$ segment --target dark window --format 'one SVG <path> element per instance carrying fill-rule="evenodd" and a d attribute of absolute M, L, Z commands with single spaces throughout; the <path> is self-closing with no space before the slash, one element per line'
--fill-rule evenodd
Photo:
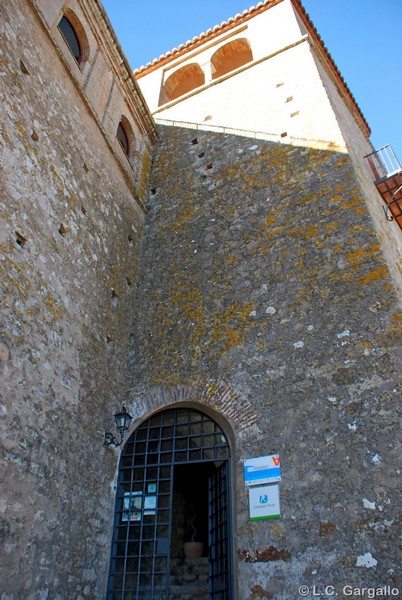
<path fill-rule="evenodd" d="M 70 21 L 64 16 L 63 16 L 58 25 L 58 27 L 77 62 L 80 63 L 82 54 L 81 53 L 81 48 L 77 34 Z"/>
<path fill-rule="evenodd" d="M 121 145 L 126 155 L 129 156 L 129 143 L 127 135 L 122 123 L 119 123 L 119 125 L 117 131 L 117 138 Z"/>

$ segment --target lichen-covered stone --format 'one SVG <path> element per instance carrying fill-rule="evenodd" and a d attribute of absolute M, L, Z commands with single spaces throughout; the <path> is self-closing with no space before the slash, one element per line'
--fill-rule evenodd
<path fill-rule="evenodd" d="M 260 586 L 276 598 L 297 597 L 297 584 L 312 563 L 317 564 L 314 580 L 318 583 L 345 581 L 363 585 L 382 584 L 396 567 L 397 545 L 397 385 L 396 346 L 398 303 L 350 161 L 345 154 L 252 140 L 238 136 L 161 127 L 151 180 L 150 207 L 142 252 L 138 310 L 141 315 L 134 344 L 140 349 L 134 369 L 138 398 L 159 397 L 161 406 L 170 398 L 162 389 L 174 390 L 185 384 L 194 390 L 193 399 L 203 403 L 202 389 L 223 381 L 232 394 L 232 400 L 215 409 L 226 415 L 236 435 L 237 479 L 236 546 L 254 557 L 263 556 L 266 547 L 286 548 L 287 560 L 273 563 L 242 559 L 239 565 L 240 598 L 247 598 Z M 279 528 L 270 521 L 253 523 L 248 520 L 248 499 L 242 476 L 243 459 L 279 451 L 284 471 L 281 486 L 282 520 Z M 356 557 L 371 548 L 378 562 L 375 573 L 356 568 Z M 256 417 L 248 426 L 242 423 L 241 413 L 230 413 L 238 400 L 249 403 Z M 382 508 L 368 515 L 361 501 L 368 493 Z"/>
<path fill-rule="evenodd" d="M 7 600 L 47 598 L 102 598 L 106 587 L 114 498 L 111 486 L 116 464 L 114 453 L 103 448 L 103 430 L 113 427 L 112 416 L 128 394 L 130 342 L 134 329 L 132 307 L 135 302 L 139 250 L 145 216 L 130 181 L 109 146 L 115 141 L 106 139 L 95 114 L 91 112 L 57 54 L 32 4 L 18 0 L 0 5 L 2 81 L 0 94 L 2 133 L 0 144 L 2 159 L 0 266 L 3 304 L 0 355 L 2 383 L 1 415 L 2 419 L 2 500 L 0 506 L 3 537 L 1 555 L 1 592 Z M 120 118 L 121 99 L 116 93 L 108 108 L 117 123 Z M 148 158 L 142 173 L 143 185 L 150 167 Z"/>
<path fill-rule="evenodd" d="M 229 438 L 232 454 L 232 497 L 234 576 L 239 600 L 254 598 L 296 599 L 299 584 L 369 586 L 398 585 L 398 372 L 396 360 L 400 339 L 400 315 L 392 281 L 371 222 L 354 155 L 311 147 L 277 143 L 220 133 L 161 126 L 160 143 L 152 155 L 157 132 L 98 1 L 69 2 L 86 25 L 92 51 L 81 71 L 56 29 L 63 6 L 62 0 L 17 0 L 0 4 L 2 83 L 0 91 L 2 168 L 0 252 L 3 301 L 0 362 L 3 384 L 1 403 L 2 497 L 0 502 L 1 586 L 3 600 L 104 599 L 109 562 L 118 453 L 103 447 L 103 429 L 113 429 L 112 414 L 126 401 L 135 426 L 157 411 L 177 404 L 201 408 L 217 420 Z M 279 452 L 282 461 L 281 520 L 251 522 L 243 473 L 244 459 Z M 123 111 L 136 118 L 136 163 L 131 165 L 114 138 Z"/>

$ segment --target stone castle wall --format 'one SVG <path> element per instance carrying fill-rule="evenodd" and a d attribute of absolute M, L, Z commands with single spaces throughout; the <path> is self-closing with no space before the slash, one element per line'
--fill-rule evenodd
<path fill-rule="evenodd" d="M 397 338 L 397 304 L 394 289 L 349 157 L 342 153 L 297 147 L 208 132 L 163 127 L 154 160 L 151 184 L 150 209 L 143 247 L 138 311 L 141 316 L 135 346 L 142 349 L 135 367 L 136 390 L 130 407 L 143 417 L 159 407 L 180 401 L 192 402 L 220 414 L 232 428 L 233 449 L 236 465 L 235 484 L 237 568 L 240 600 L 265 592 L 278 599 L 296 597 L 298 584 L 382 585 L 395 583 L 397 548 L 396 454 L 397 450 L 397 371 L 395 361 Z M 250 523 L 242 470 L 244 459 L 279 451 L 284 471 L 281 486 L 282 520 Z"/>
<path fill-rule="evenodd" d="M 131 113 L 123 98 L 123 89 L 101 33 L 102 14 L 98 14 L 97 39 L 92 34 L 80 3 L 72 3 L 90 37 L 91 53 L 82 73 L 55 27 L 62 14 L 56 10 L 50 26 L 33 4 L 18 0 L 1 4 L 1 58 L 3 66 L 1 94 L 2 130 L 1 147 L 2 177 L 1 200 L 1 273 L 3 293 L 1 345 L 2 395 L 2 523 L 1 592 L 6 599 L 55 598 L 101 598 L 106 588 L 114 498 L 110 484 L 117 464 L 114 453 L 103 448 L 103 429 L 114 429 L 113 412 L 120 408 L 129 388 L 130 339 L 134 328 L 138 259 L 145 214 L 141 206 L 140 178 L 129 164 L 114 136 L 122 114 Z M 84 84 L 90 85 L 94 64 L 114 71 L 114 91 L 106 107 L 95 106 L 96 93 L 85 93 Z M 148 171 L 150 166 L 151 134 L 136 137 Z"/>
<path fill-rule="evenodd" d="M 3 381 L 2 416 L 1 591 L 5 600 L 104 598 L 107 580 L 118 452 L 102 447 L 104 429 L 113 430 L 112 414 L 126 400 L 135 425 L 158 409 L 179 403 L 202 407 L 223 427 L 231 442 L 234 460 L 234 548 L 238 598 L 296 596 L 300 583 L 396 584 L 396 470 L 397 302 L 392 282 L 360 190 L 365 179 L 346 153 L 283 144 L 188 129 L 161 128 L 161 141 L 155 154 L 150 186 L 152 146 L 157 137 L 151 117 L 99 4 L 88 0 L 18 0 L 0 5 L 2 77 L 1 208 L 4 224 L 0 238 L 3 301 L 0 355 Z M 283 518 L 277 522 L 250 523 L 242 470 L 244 459 L 279 451 L 283 466 L 281 493 Z M 56 27 L 64 8 L 73 12 L 86 31 L 89 51 L 84 64 L 79 69 Z M 130 119 L 136 147 L 128 162 L 114 135 L 123 114 Z M 306 42 L 289 52 L 306 53 Z M 282 107 L 290 93 L 282 89 Z"/>
<path fill-rule="evenodd" d="M 388 221 L 385 217 L 383 207 L 385 206 L 377 190 L 365 156 L 374 151 L 370 141 L 363 136 L 358 124 L 353 117 L 354 113 L 350 111 L 341 97 L 337 88 L 316 55 L 317 66 L 319 74 L 327 93 L 345 142 L 348 154 L 351 160 L 357 177 L 364 195 L 371 218 L 372 225 L 375 230 L 395 285 L 400 295 L 402 291 L 402 271 L 401 267 L 402 249 L 402 242 L 400 229 L 397 223 Z"/>

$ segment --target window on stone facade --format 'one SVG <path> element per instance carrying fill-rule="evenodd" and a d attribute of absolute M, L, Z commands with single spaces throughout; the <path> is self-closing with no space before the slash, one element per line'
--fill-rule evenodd
<path fill-rule="evenodd" d="M 124 115 L 122 115 L 116 130 L 116 138 L 117 144 L 127 159 L 132 169 L 136 170 L 140 163 L 140 155 L 138 151 L 138 143 L 130 120 Z"/>
<path fill-rule="evenodd" d="M 117 133 L 117 138 L 123 150 L 127 157 L 129 157 L 130 153 L 130 146 L 128 136 L 125 129 L 125 128 L 121 121 L 118 126 Z"/>
<path fill-rule="evenodd" d="M 80 64 L 82 59 L 82 54 L 81 47 L 78 36 L 74 28 L 69 19 L 65 16 L 63 16 L 58 24 L 58 28 L 62 34 L 69 48 L 78 64 Z"/>
<path fill-rule="evenodd" d="M 249 43 L 246 38 L 239 38 L 228 43 L 218 49 L 213 55 L 211 59 L 211 65 L 212 79 L 218 78 L 252 61 L 253 57 L 252 51 Z"/>

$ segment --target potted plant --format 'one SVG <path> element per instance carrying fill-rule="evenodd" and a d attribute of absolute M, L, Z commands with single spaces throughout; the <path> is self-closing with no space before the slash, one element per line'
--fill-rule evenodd
<path fill-rule="evenodd" d="M 188 505 L 188 511 L 189 515 L 188 520 L 188 530 L 191 532 L 189 541 L 185 542 L 183 546 L 184 550 L 184 554 L 185 558 L 197 558 L 203 556 L 204 544 L 201 542 L 195 541 L 197 531 L 194 522 L 196 518 L 196 511 L 193 503 L 192 505 Z"/>

